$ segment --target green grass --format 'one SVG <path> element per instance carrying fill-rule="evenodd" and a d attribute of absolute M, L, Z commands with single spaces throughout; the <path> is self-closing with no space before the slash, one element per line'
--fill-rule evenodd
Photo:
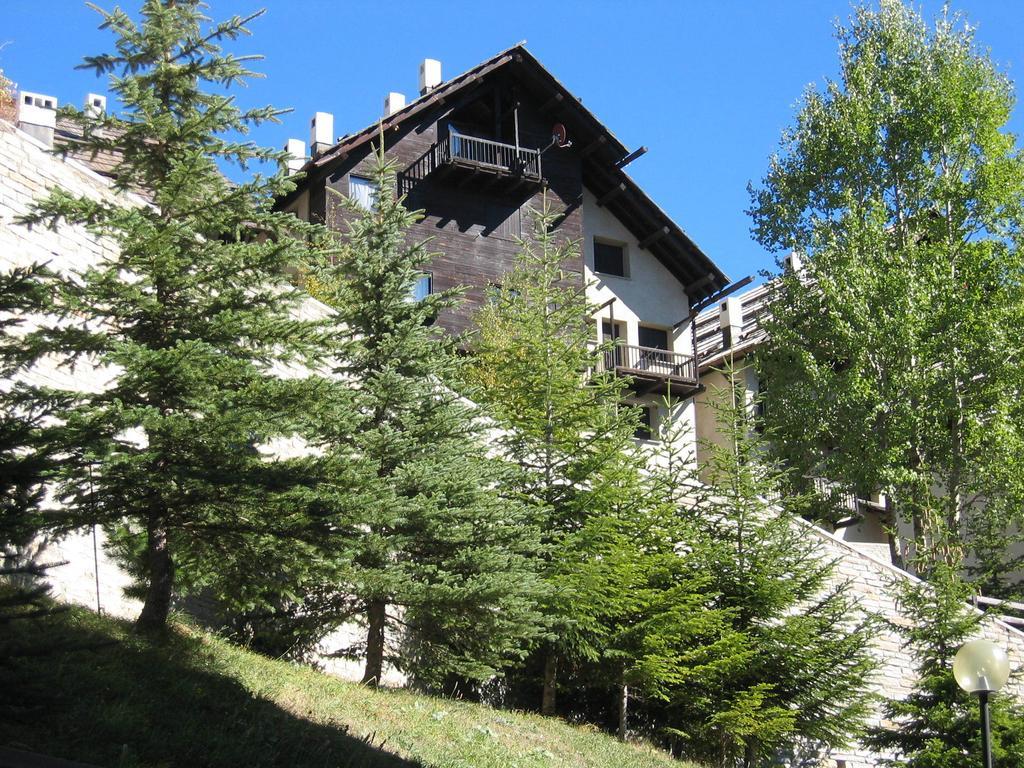
<path fill-rule="evenodd" d="M 168 639 L 154 643 L 134 635 L 127 624 L 75 608 L 41 631 L 20 620 L 1 629 L 22 633 L 32 647 L 44 642 L 102 645 L 89 649 L 27 657 L 9 663 L 0 660 L 0 702 L 19 702 L 15 717 L 0 711 L 0 744 L 105 766 L 150 766 L 162 768 L 204 766 L 301 766 L 357 768 L 648 768 L 684 766 L 663 753 L 642 745 L 624 744 L 594 729 L 572 726 L 559 720 L 396 690 L 373 690 L 302 667 L 253 654 L 191 627 L 177 624 Z M 30 637 L 43 630 L 46 637 Z"/>

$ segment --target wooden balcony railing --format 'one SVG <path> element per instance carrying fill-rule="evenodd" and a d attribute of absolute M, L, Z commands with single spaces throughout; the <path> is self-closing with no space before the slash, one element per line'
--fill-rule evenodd
<path fill-rule="evenodd" d="M 448 164 L 458 164 L 541 181 L 541 155 L 539 150 L 515 146 L 485 139 L 458 134 L 453 134 L 439 141 L 435 147 L 437 165 Z"/>
<path fill-rule="evenodd" d="M 606 370 L 614 370 L 618 373 L 648 379 L 679 383 L 690 386 L 696 386 L 698 382 L 697 368 L 693 356 L 662 349 L 622 344 L 618 344 L 604 353 L 604 365 Z"/>
<path fill-rule="evenodd" d="M 400 190 L 404 194 L 409 193 L 414 186 L 436 172 L 445 173 L 459 172 L 473 176 L 491 177 L 495 179 L 506 179 L 516 186 L 529 182 L 539 184 L 543 182 L 540 150 L 514 146 L 495 141 L 458 134 L 453 134 L 440 140 L 399 175 Z"/>

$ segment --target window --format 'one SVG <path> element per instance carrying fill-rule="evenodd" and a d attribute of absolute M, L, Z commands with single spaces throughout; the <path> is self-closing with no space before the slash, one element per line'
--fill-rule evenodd
<path fill-rule="evenodd" d="M 649 406 L 639 406 L 640 416 L 640 421 L 634 433 L 634 438 L 642 440 L 651 440 L 653 437 L 653 407 Z"/>
<path fill-rule="evenodd" d="M 625 248 L 621 245 L 604 242 L 594 239 L 594 270 L 599 273 L 623 277 L 627 277 L 627 268 L 625 252 Z"/>
<path fill-rule="evenodd" d="M 503 302 L 513 302 L 521 296 L 521 292 L 517 289 L 511 288 L 507 288 L 500 283 L 490 283 L 486 289 L 486 295 L 488 302 L 492 305 L 497 305 Z"/>
<path fill-rule="evenodd" d="M 609 320 L 603 320 L 601 324 L 601 334 L 602 342 L 606 344 L 613 340 L 616 344 L 615 349 L 605 351 L 605 364 L 608 369 L 623 365 L 623 349 L 618 345 L 624 342 L 626 338 L 626 328 L 624 323 L 616 321 L 613 325 Z"/>
<path fill-rule="evenodd" d="M 639 346 L 652 349 L 669 350 L 670 348 L 669 344 L 668 331 L 664 329 L 651 327 L 640 325 L 638 329 L 638 338 Z"/>
<path fill-rule="evenodd" d="M 353 175 L 349 176 L 349 198 L 363 208 L 369 210 L 374 207 L 377 193 L 377 191 L 372 181 L 366 178 Z"/>
<path fill-rule="evenodd" d="M 417 279 L 410 289 L 408 300 L 412 302 L 416 302 L 421 301 L 432 293 L 432 277 L 431 273 L 422 273 Z"/>
<path fill-rule="evenodd" d="M 626 331 L 624 323 L 615 321 L 614 326 L 609 320 L 602 320 L 602 335 L 604 341 L 625 339 L 626 335 Z"/>

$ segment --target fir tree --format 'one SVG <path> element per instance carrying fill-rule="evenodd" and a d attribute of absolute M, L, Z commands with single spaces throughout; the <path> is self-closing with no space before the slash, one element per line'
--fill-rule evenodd
<path fill-rule="evenodd" d="M 309 259 L 305 240 L 317 231 L 271 209 L 272 199 L 292 188 L 283 171 L 233 184 L 220 173 L 218 162 L 246 167 L 251 162 L 283 163 L 283 154 L 229 138 L 276 117 L 274 108 L 240 109 L 226 90 L 252 77 L 247 60 L 222 51 L 222 44 L 248 33 L 246 24 L 258 14 L 209 25 L 198 0 L 146 0 L 138 23 L 120 9 L 103 15 L 103 26 L 116 36 L 114 52 L 86 58 L 83 67 L 107 76 L 122 111 L 92 116 L 70 108 L 64 112 L 83 132 L 74 149 L 84 153 L 112 152 L 120 159 L 112 174 L 116 191 L 143 190 L 151 203 L 77 198 L 57 189 L 39 203 L 26 221 L 57 226 L 63 221 L 84 224 L 92 235 L 113 241 L 119 254 L 67 278 L 55 296 L 59 309 L 76 319 L 53 330 L 52 341 L 64 355 L 85 359 L 111 374 L 108 388 L 82 394 L 81 403 L 66 415 L 62 440 L 73 456 L 63 464 L 61 492 L 67 511 L 56 527 L 65 530 L 97 522 L 120 534 L 125 550 L 139 552 L 145 600 L 137 625 L 141 630 L 162 631 L 176 587 L 202 584 L 223 561 L 267 550 L 250 546 L 265 536 L 278 537 L 282 558 L 291 533 L 301 528 L 303 512 L 279 498 L 293 484 L 283 463 L 263 454 L 257 447 L 296 429 L 298 416 L 319 385 L 317 379 L 274 375 L 271 369 L 311 362 L 321 341 L 318 323 L 295 319 L 302 295 L 284 281 L 286 267 Z M 254 577 L 273 563 L 253 559 Z"/>
<path fill-rule="evenodd" d="M 396 193 L 396 165 L 385 157 L 382 134 L 372 177 L 376 191 L 369 211 L 343 198 L 352 213 L 339 253 L 313 273 L 318 295 L 336 310 L 335 376 L 354 383 L 355 423 L 348 424 L 324 417 L 317 446 L 324 450 L 324 481 L 320 487 L 320 505 L 337 523 L 324 542 L 333 552 L 339 604 L 334 615 L 359 619 L 366 627 L 365 659 L 364 683 L 376 685 L 388 660 L 423 686 L 438 687 L 453 679 L 485 680 L 519 657 L 540 628 L 536 604 L 541 589 L 532 569 L 539 534 L 520 503 L 502 496 L 508 467 L 488 454 L 486 423 L 476 408 L 452 389 L 460 362 L 452 339 L 433 323 L 439 311 L 457 301 L 458 291 L 436 293 L 414 301 L 413 287 L 432 257 L 423 243 L 408 243 L 408 230 L 423 214 L 408 210 Z M 398 645 L 388 644 L 393 630 L 402 637 Z"/>
<path fill-rule="evenodd" d="M 975 590 L 963 580 L 959 568 L 948 563 L 961 555 L 963 545 L 951 541 L 949 548 L 952 558 L 947 554 L 928 563 L 929 574 L 928 583 L 905 580 L 900 581 L 899 607 L 903 621 L 893 624 L 916 661 L 918 678 L 912 693 L 904 699 L 888 699 L 883 706 L 883 715 L 893 726 L 873 728 L 867 741 L 873 749 L 895 753 L 895 759 L 886 760 L 884 764 L 904 768 L 972 768 L 979 764 L 982 755 L 979 705 L 976 698 L 966 693 L 957 685 L 952 672 L 953 660 L 960 646 L 979 634 L 983 615 L 969 608 L 967 602 Z M 990 710 L 993 759 L 996 766 L 1024 765 L 1024 711 L 1019 704 L 1004 694 L 992 696 Z"/>
<path fill-rule="evenodd" d="M 0 591 L 0 628 L 10 622 L 45 618 L 55 611 L 47 599 L 49 587 L 43 580 L 48 569 L 58 564 L 40 562 L 33 540 L 43 525 L 46 482 L 56 471 L 60 447 L 54 440 L 53 422 L 69 404 L 69 398 L 33 383 L 32 370 L 47 348 L 33 329 L 52 309 L 51 294 L 55 276 L 39 264 L 12 269 L 0 275 L 0 581 L 6 588 Z M 53 643 L 46 643 L 44 630 L 33 634 L 33 646 L 0 639 L 0 666 L 25 653 L 37 654 L 53 649 Z M 23 640 L 25 633 L 16 633 Z"/>
<path fill-rule="evenodd" d="M 643 520 L 650 503 L 640 483 L 642 462 L 634 447 L 637 411 L 621 404 L 629 382 L 601 369 L 606 348 L 593 342 L 593 312 L 579 276 L 566 271 L 565 264 L 578 252 L 578 242 L 558 240 L 552 230 L 554 214 L 546 207 L 535 216 L 534 238 L 523 242 L 515 269 L 503 277 L 501 287 L 491 290 L 491 302 L 478 313 L 469 374 L 472 396 L 485 404 L 505 431 L 501 439 L 503 453 L 518 466 L 514 489 L 544 533 L 545 555 L 540 572 L 553 593 L 545 606 L 546 623 L 553 635 L 535 653 L 543 665 L 541 712 L 554 714 L 560 666 L 564 685 L 570 685 L 573 667 L 601 670 L 606 685 L 625 686 L 630 665 L 613 646 L 612 635 L 624 639 L 626 616 L 638 612 L 632 587 L 649 580 L 651 564 L 638 563 L 644 537 L 654 524 Z"/>
<path fill-rule="evenodd" d="M 718 433 L 727 439 L 721 444 L 708 442 L 709 457 L 702 473 L 712 490 L 690 509 L 697 534 L 694 552 L 711 578 L 712 605 L 728 614 L 729 632 L 723 632 L 718 660 L 707 664 L 700 687 L 688 686 L 675 691 L 667 708 L 671 730 L 685 740 L 684 753 L 719 766 L 754 766 L 806 743 L 825 748 L 842 745 L 862 727 L 870 699 L 866 680 L 873 666 L 867 649 L 873 621 L 858 612 L 845 586 L 832 584 L 833 565 L 813 540 L 799 515 L 801 499 L 789 497 L 774 505 L 782 477 L 754 429 L 752 404 L 746 401 L 740 375 L 725 371 L 731 384 L 713 397 Z"/>

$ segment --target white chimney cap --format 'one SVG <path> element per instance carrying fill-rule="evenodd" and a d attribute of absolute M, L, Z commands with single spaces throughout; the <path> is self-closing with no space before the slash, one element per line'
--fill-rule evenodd
<path fill-rule="evenodd" d="M 56 118 L 56 111 L 58 104 L 56 97 L 25 91 L 20 91 L 18 95 L 18 122 L 48 128 L 55 128 Z"/>
<path fill-rule="evenodd" d="M 301 140 L 293 138 L 289 138 L 286 143 L 284 149 L 288 156 L 286 166 L 289 173 L 295 173 L 301 170 L 306 160 L 306 143 Z"/>
<path fill-rule="evenodd" d="M 310 134 L 310 141 L 311 149 L 315 152 L 322 148 L 316 145 L 332 146 L 334 144 L 333 133 L 333 114 L 324 112 L 316 112 L 311 121 Z"/>
<path fill-rule="evenodd" d="M 419 70 L 419 77 L 420 95 L 424 95 L 438 86 L 442 83 L 441 62 L 438 60 L 426 58 L 421 62 Z"/>
<path fill-rule="evenodd" d="M 743 324 L 743 309 L 741 299 L 734 297 L 729 297 L 722 302 L 720 309 L 720 327 L 725 328 L 742 328 Z"/>
<path fill-rule="evenodd" d="M 84 110 L 87 115 L 94 116 L 98 116 L 106 111 L 107 98 L 103 95 L 92 93 L 88 93 L 85 101 Z"/>
<path fill-rule="evenodd" d="M 798 251 L 793 251 L 783 258 L 783 262 L 785 270 L 796 274 L 801 272 L 803 267 L 803 255 Z"/>
<path fill-rule="evenodd" d="M 405 107 L 406 103 L 406 98 L 404 94 L 397 92 L 389 92 L 384 101 L 384 117 L 391 116 Z"/>

